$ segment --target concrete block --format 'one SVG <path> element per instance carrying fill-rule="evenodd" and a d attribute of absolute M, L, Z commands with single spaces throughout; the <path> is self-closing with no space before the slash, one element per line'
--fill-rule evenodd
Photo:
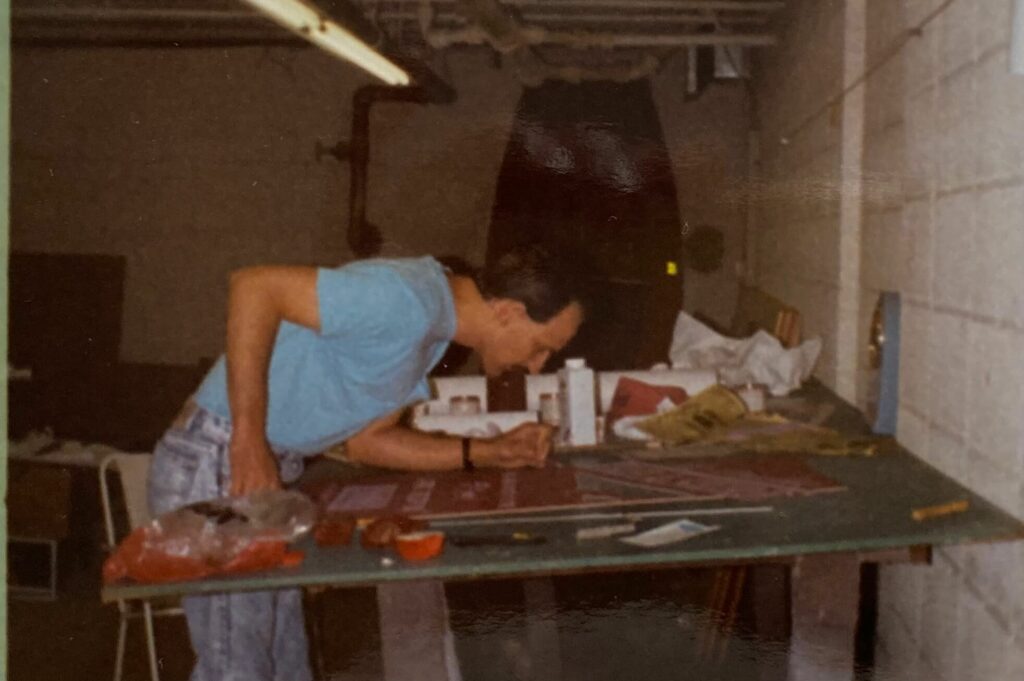
<path fill-rule="evenodd" d="M 975 246 L 973 235 L 976 199 L 971 193 L 964 192 L 939 197 L 935 209 L 935 226 L 934 259 L 932 271 L 934 301 L 942 305 L 967 311 L 971 303 L 973 267 L 972 262 Z"/>
<path fill-rule="evenodd" d="M 958 628 L 960 636 L 957 646 L 953 678 L 966 681 L 989 681 L 995 679 L 1009 679 L 1006 673 L 1009 666 L 1008 651 L 1012 649 L 1013 641 L 1012 634 L 993 618 L 989 611 L 969 591 L 963 591 L 959 612 L 960 622 Z"/>
<path fill-rule="evenodd" d="M 867 0 L 865 13 L 866 27 L 866 40 L 865 45 L 867 62 L 872 63 L 879 59 L 891 42 L 899 37 L 899 33 L 903 28 L 903 12 L 902 3 L 896 3 L 873 0 Z"/>
<path fill-rule="evenodd" d="M 867 117 L 874 128 L 884 128 L 890 126 L 893 122 L 902 118 L 902 105 L 905 92 L 904 71 L 904 62 L 899 59 L 893 59 L 888 61 L 871 76 L 868 85 Z"/>
<path fill-rule="evenodd" d="M 920 640 L 923 654 L 928 663 L 937 670 L 951 670 L 957 668 L 957 658 L 960 652 L 957 643 L 961 633 L 958 626 L 958 611 L 963 590 L 955 574 L 948 565 L 938 559 L 927 572 L 923 588 L 920 614 L 921 622 L 921 636 Z M 949 674 L 950 678 L 960 681 L 956 676 Z"/>
<path fill-rule="evenodd" d="M 980 101 L 977 102 L 974 123 L 977 127 L 978 146 L 975 153 L 976 157 L 975 171 L 978 182 L 985 183 L 1007 176 L 1010 169 L 1004 167 L 1001 132 L 994 127 L 995 108 L 994 103 L 998 87 L 1004 86 L 1005 70 L 1000 71 L 1000 61 L 1005 65 L 1007 61 L 998 59 L 995 55 L 991 55 L 976 65 L 976 91 Z"/>
<path fill-rule="evenodd" d="M 974 284 L 972 308 L 979 313 L 1020 324 L 1024 323 L 1024 267 L 1020 267 L 1024 259 L 1024 183 L 1008 187 L 999 187 L 979 194 L 975 225 Z"/>
<path fill-rule="evenodd" d="M 950 314 L 936 313 L 932 317 L 931 332 L 928 341 L 930 345 L 929 358 L 930 362 L 929 381 L 932 409 L 931 413 L 933 421 L 948 431 L 959 434 L 964 432 L 966 421 L 964 413 L 967 393 L 967 320 Z"/>
<path fill-rule="evenodd" d="M 939 32 L 933 23 L 924 29 L 920 36 L 911 37 L 903 48 L 905 56 L 905 90 L 908 96 L 913 97 L 923 91 L 933 88 L 937 84 L 938 62 L 938 52 Z"/>
<path fill-rule="evenodd" d="M 920 603 L 923 593 L 926 570 L 916 565 L 888 565 L 880 567 L 879 580 L 879 594 L 880 604 L 897 614 L 901 625 L 910 639 L 916 641 L 920 636 Z"/>
<path fill-rule="evenodd" d="M 929 430 L 929 444 L 925 460 L 946 475 L 961 482 L 969 482 L 969 477 L 966 445 L 963 440 L 955 434 L 943 429 L 933 421 Z"/>
<path fill-rule="evenodd" d="M 966 480 L 972 490 L 1000 508 L 1014 515 L 1019 515 L 1020 497 L 1022 487 L 1019 473 L 990 458 L 979 450 L 972 448 L 968 455 Z"/>
<path fill-rule="evenodd" d="M 974 74 L 972 69 L 967 69 L 956 74 L 939 85 L 939 117 L 942 138 L 939 142 L 941 151 L 939 189 L 944 190 L 958 189 L 973 183 L 975 179 L 976 149 L 978 141 L 976 124 L 973 119 L 975 112 L 975 97 Z"/>
<path fill-rule="evenodd" d="M 902 225 L 902 212 L 898 210 L 883 211 L 879 216 L 879 227 L 875 251 L 879 256 L 878 260 L 881 266 L 882 270 L 878 279 L 878 288 L 885 290 L 899 290 L 901 271 L 903 266 L 901 246 L 903 242 Z"/>
<path fill-rule="evenodd" d="M 900 266 L 899 275 L 900 287 L 906 294 L 920 298 L 931 297 L 932 271 L 934 256 L 933 204 L 929 201 L 921 200 L 907 203 L 902 212 L 902 228 L 900 232 L 899 258 Z"/>
<path fill-rule="evenodd" d="M 907 678 L 911 674 L 902 669 L 903 664 L 901 657 L 888 651 L 890 647 L 887 638 L 882 634 L 881 628 L 876 636 L 874 652 L 874 666 L 872 671 L 874 678 L 888 679 L 893 678 Z M 881 620 L 878 626 L 883 627 Z M 880 620 L 884 617 L 880 614 Z"/>
<path fill-rule="evenodd" d="M 890 267 L 892 260 L 886 251 L 887 243 L 884 224 L 887 216 L 883 213 L 874 213 L 864 216 L 861 231 L 861 259 L 860 286 L 875 291 L 891 288 L 883 283 L 889 275 L 886 271 Z M 873 306 L 874 300 L 866 300 L 868 305 Z"/>
<path fill-rule="evenodd" d="M 1014 542 L 1002 542 L 984 545 L 965 546 L 960 549 L 964 562 L 963 570 L 967 579 L 991 610 L 997 613 L 1002 626 L 1016 632 L 1024 632 L 1024 581 L 1020 576 L 1024 568 L 1024 540 Z"/>
<path fill-rule="evenodd" d="M 1008 68 L 1008 50 L 1000 50 L 981 63 L 979 69 L 978 106 L 977 125 L 987 126 L 986 136 L 983 143 L 987 153 L 991 155 L 990 162 L 984 166 L 986 178 L 999 179 L 1020 178 L 1024 167 L 1024 135 L 1020 135 L 1021 108 L 1024 104 L 1024 79 L 1010 74 Z"/>
<path fill-rule="evenodd" d="M 932 406 L 932 392 L 930 386 L 930 367 L 932 363 L 932 348 L 929 340 L 932 335 L 932 318 L 930 311 L 920 306 L 904 302 L 902 309 L 901 332 L 900 381 L 901 401 L 908 404 L 921 413 L 930 414 Z"/>
<path fill-rule="evenodd" d="M 940 78 L 946 76 L 974 60 L 974 38 L 976 9 L 977 2 L 954 2 L 935 20 L 939 27 Z"/>
<path fill-rule="evenodd" d="M 879 608 L 875 668 L 875 678 L 887 680 L 912 681 L 923 680 L 920 645 L 908 632 L 900 615 L 883 603 Z"/>
<path fill-rule="evenodd" d="M 904 190 L 905 138 L 907 132 L 901 122 L 873 133 L 867 138 L 864 159 L 864 170 L 862 174 L 864 206 L 866 211 L 890 211 L 902 207 Z M 900 105 L 902 111 L 902 99 Z"/>
<path fill-rule="evenodd" d="M 940 0 L 904 0 L 906 22 L 908 27 L 916 25 L 920 23 L 938 7 Z"/>
<path fill-rule="evenodd" d="M 905 191 L 908 199 L 915 199 L 927 195 L 937 182 L 940 148 L 937 144 L 939 119 L 937 107 L 938 88 L 928 88 L 908 97 L 905 108 L 906 134 L 905 164 L 906 170 Z"/>
<path fill-rule="evenodd" d="M 1006 652 L 1007 660 L 1007 669 L 1003 678 L 1010 679 L 1019 679 L 1024 678 L 1024 632 L 1019 631 L 1012 640 Z"/>
<path fill-rule="evenodd" d="M 927 459 L 930 442 L 930 426 L 926 419 L 919 415 L 917 411 L 906 408 L 901 396 L 901 405 L 898 412 L 897 439 L 906 448 L 922 459 Z"/>
<path fill-rule="evenodd" d="M 971 321 L 968 325 L 966 396 L 962 406 L 966 421 L 966 428 L 972 447 L 982 452 L 986 458 L 998 463 L 1003 468 L 1016 474 L 1018 481 L 1024 478 L 1024 468 L 1019 455 L 1021 443 L 1024 439 L 1024 423 L 1020 417 L 1024 410 L 1024 365 L 1021 361 L 1021 349 L 1024 345 L 1024 332 Z"/>
<path fill-rule="evenodd" d="M 1012 0 L 987 0 L 982 2 L 974 3 L 976 7 L 975 26 L 975 41 L 976 54 L 980 57 L 997 46 L 1005 46 L 1010 39 L 1011 13 Z"/>

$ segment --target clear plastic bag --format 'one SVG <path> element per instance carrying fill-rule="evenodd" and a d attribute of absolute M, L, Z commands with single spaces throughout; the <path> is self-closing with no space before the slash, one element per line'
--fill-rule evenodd
<path fill-rule="evenodd" d="M 294 556 L 289 556 L 287 545 L 311 530 L 316 518 L 315 507 L 310 499 L 301 493 L 292 491 L 268 490 L 237 498 L 217 499 L 194 503 L 158 517 L 145 526 L 136 528 L 104 563 L 103 578 L 107 584 L 129 579 L 141 582 L 161 582 L 197 579 L 216 574 L 264 569 L 294 563 Z"/>

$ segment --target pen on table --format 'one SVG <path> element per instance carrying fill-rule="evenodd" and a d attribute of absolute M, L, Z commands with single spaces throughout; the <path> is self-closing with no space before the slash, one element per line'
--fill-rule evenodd
<path fill-rule="evenodd" d="M 535 545 L 545 543 L 546 537 L 526 532 L 510 532 L 512 533 L 477 535 L 459 535 L 449 536 L 448 541 L 455 546 L 464 547 L 496 545 L 504 546 L 525 545 Z"/>

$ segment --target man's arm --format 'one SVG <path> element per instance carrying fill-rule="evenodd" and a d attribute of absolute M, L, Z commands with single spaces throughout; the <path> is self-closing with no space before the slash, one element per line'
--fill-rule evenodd
<path fill-rule="evenodd" d="M 320 327 L 317 292 L 317 269 L 309 267 L 253 267 L 234 272 L 230 282 L 227 327 L 227 385 L 233 430 L 230 444 L 231 478 L 231 494 L 237 495 L 280 486 L 276 463 L 266 439 L 266 428 L 268 393 L 268 370 L 273 346 L 281 321 L 286 320 L 318 331 Z"/>
<path fill-rule="evenodd" d="M 462 467 L 462 449 L 461 438 L 425 433 L 400 425 L 401 411 L 375 421 L 347 441 L 345 450 L 352 461 L 388 468 L 407 470 L 454 470 Z M 472 438 L 469 456 L 476 467 L 516 468 L 525 466 L 542 467 L 551 448 L 551 428 L 543 424 L 526 423 L 496 438 Z"/>

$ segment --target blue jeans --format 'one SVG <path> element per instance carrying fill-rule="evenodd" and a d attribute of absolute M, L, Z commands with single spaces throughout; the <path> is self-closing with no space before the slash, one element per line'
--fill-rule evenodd
<path fill-rule="evenodd" d="M 183 598 L 183 604 L 197 661 L 191 677 L 191 681 L 312 681 L 300 589 L 252 592 L 240 592 Z M 228 452 L 231 430 L 230 422 L 190 403 L 156 446 L 149 474 L 148 489 L 150 512 L 157 515 L 196 501 L 228 496 L 230 489 L 230 463 Z M 302 457 L 295 453 L 275 452 L 278 457 L 282 480 L 287 483 L 295 480 L 302 471 Z"/>

